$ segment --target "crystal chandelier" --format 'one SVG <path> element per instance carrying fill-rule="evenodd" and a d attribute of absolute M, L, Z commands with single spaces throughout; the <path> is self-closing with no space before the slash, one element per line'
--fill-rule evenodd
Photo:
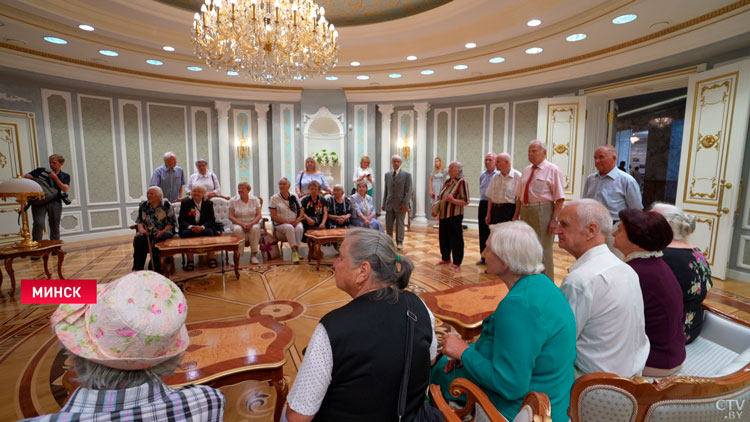
<path fill-rule="evenodd" d="M 299 80 L 311 78 L 325 73 L 336 64 L 339 47 L 337 41 L 338 34 L 333 25 L 328 23 L 324 16 L 325 10 L 311 0 L 206 0 L 199 13 L 195 14 L 192 37 L 195 44 L 195 53 L 211 67 L 246 74 L 256 82 L 275 84 L 287 82 L 293 78 Z"/>

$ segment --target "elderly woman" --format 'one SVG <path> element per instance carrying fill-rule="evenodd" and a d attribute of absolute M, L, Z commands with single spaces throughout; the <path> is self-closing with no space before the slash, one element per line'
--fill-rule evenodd
<path fill-rule="evenodd" d="M 351 197 L 353 212 L 352 225 L 360 227 L 371 228 L 383 232 L 382 226 L 376 216 L 376 210 L 371 196 L 367 194 L 367 184 L 364 182 L 359 182 L 356 188 L 358 192 Z"/>
<path fill-rule="evenodd" d="M 332 195 L 332 191 L 329 186 L 324 174 L 316 169 L 317 163 L 312 157 L 307 157 L 305 160 L 305 170 L 301 171 L 298 175 L 295 182 L 295 189 L 298 197 L 301 198 L 309 194 L 309 186 L 310 182 L 314 181 L 318 182 L 321 191 Z"/>
<path fill-rule="evenodd" d="M 174 211 L 169 201 L 164 200 L 161 188 L 157 186 L 152 186 L 147 191 L 147 199 L 139 205 L 136 230 L 136 234 L 133 241 L 133 264 L 132 271 L 139 271 L 144 269 L 147 253 L 152 252 L 152 266 L 155 271 L 160 272 L 161 268 L 158 248 L 154 248 L 155 244 L 173 237 L 175 228 L 177 224 Z"/>
<path fill-rule="evenodd" d="M 333 196 L 328 198 L 328 213 L 327 228 L 347 228 L 351 225 L 352 208 L 350 199 L 344 196 L 344 187 L 340 184 L 336 184 L 333 189 Z"/>
<path fill-rule="evenodd" d="M 71 395 L 58 413 L 36 417 L 34 421 L 55 421 L 59 420 L 102 421 L 128 420 L 151 421 L 177 420 L 174 416 L 190 415 L 193 421 L 223 421 L 225 400 L 221 391 L 202 385 L 190 385 L 177 389 L 170 388 L 160 378 L 174 372 L 190 342 L 186 327 L 187 303 L 179 287 L 165 277 L 149 271 L 133 272 L 110 283 L 98 285 L 97 303 L 86 305 L 60 305 L 50 318 L 52 329 L 73 361 L 73 372 L 78 378 L 73 380 L 80 385 Z"/>
<path fill-rule="evenodd" d="M 436 199 L 437 205 L 433 204 L 432 214 L 433 218 L 439 219 L 439 236 L 440 250 L 442 259 L 437 265 L 449 264 L 452 269 L 459 270 L 464 254 L 464 245 L 462 224 L 464 211 L 464 206 L 468 205 L 469 197 L 468 186 L 463 177 L 463 166 L 460 162 L 454 161 L 448 166 L 448 179 L 443 185 Z M 453 257 L 453 263 L 451 264 L 451 253 Z"/>
<path fill-rule="evenodd" d="M 356 168 L 354 172 L 353 181 L 356 187 L 359 182 L 365 182 L 367 185 L 367 194 L 372 196 L 373 188 L 373 184 L 374 178 L 372 169 L 370 167 L 371 159 L 365 155 L 360 158 L 360 167 Z"/>
<path fill-rule="evenodd" d="M 667 221 L 661 214 L 651 211 L 623 210 L 618 213 L 621 221 L 614 233 L 614 245 L 625 257 L 625 261 L 638 273 L 644 304 L 645 330 L 650 343 L 650 352 L 643 372 L 643 376 L 661 377 L 670 375 L 678 370 L 686 357 L 685 338 L 682 321 L 683 317 L 683 298 L 679 283 L 671 270 L 662 257 L 662 250 L 672 242 L 673 236 L 672 229 Z"/>
<path fill-rule="evenodd" d="M 303 225 L 301 222 L 304 218 L 299 201 L 295 195 L 289 192 L 290 184 L 288 178 L 282 177 L 278 183 L 280 192 L 272 196 L 269 202 L 269 209 L 271 214 L 271 218 L 275 227 L 275 233 L 278 240 L 288 242 L 292 250 L 292 254 L 291 258 L 294 263 L 299 263 L 301 256 L 299 253 L 299 247 L 302 242 L 304 230 Z"/>
<path fill-rule="evenodd" d="M 189 197 L 194 186 L 201 185 L 206 189 L 208 199 L 221 195 L 220 185 L 217 176 L 212 171 L 208 170 L 207 160 L 199 158 L 195 163 L 198 172 L 192 174 L 189 179 L 187 186 L 186 193 Z"/>
<path fill-rule="evenodd" d="M 180 212 L 178 220 L 180 229 L 179 233 L 181 238 L 188 238 L 206 236 L 217 236 L 220 234 L 216 229 L 216 221 L 212 201 L 206 199 L 206 189 L 201 185 L 194 185 L 191 193 L 191 197 L 183 199 L 181 203 Z M 218 266 L 214 252 L 208 252 L 208 259 L 209 267 L 213 269 Z M 187 254 L 187 263 L 185 268 L 188 272 L 194 270 L 193 254 Z"/>
<path fill-rule="evenodd" d="M 674 274 L 681 287 L 683 296 L 683 322 L 686 344 L 690 343 L 698 337 L 702 328 L 703 316 L 703 310 L 702 303 L 713 284 L 710 267 L 700 250 L 688 242 L 689 235 L 694 232 L 696 225 L 695 217 L 670 204 L 657 203 L 652 206 L 652 210 L 664 216 L 671 227 L 673 232 L 673 240 L 663 251 L 663 258 Z"/>
<path fill-rule="evenodd" d="M 260 200 L 257 197 L 250 195 L 251 187 L 247 182 L 243 182 L 238 185 L 238 195 L 230 200 L 229 209 L 229 219 L 233 222 L 233 235 L 245 238 L 245 244 L 249 244 L 251 248 L 251 264 L 258 264 L 259 260 L 256 256 L 259 250 L 259 242 L 261 229 L 259 223 L 262 217 Z M 244 252 L 244 244 L 240 246 L 239 253 L 241 257 Z"/>
<path fill-rule="evenodd" d="M 436 355 L 437 346 L 434 333 L 434 318 L 422 301 L 414 294 L 406 290 L 414 265 L 408 258 L 398 255 L 391 238 L 378 231 L 353 228 L 347 234 L 340 249 L 340 254 L 334 263 L 336 286 L 354 299 L 348 304 L 330 312 L 321 319 L 313 334 L 294 384 L 288 397 L 287 419 L 291 422 L 318 420 L 337 421 L 398 421 L 397 411 L 400 385 L 403 375 L 408 324 L 407 310 L 415 317 L 411 347 L 412 348 L 404 420 L 410 420 L 424 403 L 431 361 Z"/>
<path fill-rule="evenodd" d="M 302 221 L 305 232 L 314 229 L 325 229 L 328 215 L 328 202 L 320 194 L 320 190 L 321 186 L 318 182 L 313 180 L 308 186 L 309 191 L 309 195 L 301 199 L 301 204 L 302 214 L 304 218 Z M 305 241 L 305 236 L 303 236 L 303 241 Z"/>
<path fill-rule="evenodd" d="M 570 390 L 574 381 L 574 364 L 576 357 L 576 326 L 575 317 L 562 291 L 543 273 L 543 250 L 535 231 L 521 220 L 491 226 L 491 236 L 482 255 L 486 259 L 487 272 L 502 279 L 509 291 L 492 315 L 483 321 L 481 334 L 472 346 L 454 335 L 445 335 L 442 340 L 444 357 L 432 368 L 431 382 L 440 385 L 445 396 L 450 401 L 449 386 L 453 379 L 460 377 L 467 378 L 479 386 L 505 418 L 512 421 L 520 409 L 525 396 L 530 391 L 543 392 L 550 397 L 553 421 L 568 420 L 567 411 L 570 399 Z"/>

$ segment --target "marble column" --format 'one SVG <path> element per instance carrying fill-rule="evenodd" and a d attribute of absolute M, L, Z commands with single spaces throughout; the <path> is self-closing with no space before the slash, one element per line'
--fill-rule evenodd
<path fill-rule="evenodd" d="M 427 162 L 426 158 L 427 142 L 427 114 L 430 108 L 430 104 L 425 102 L 423 103 L 415 103 L 414 108 L 417 113 L 417 130 L 416 151 L 417 155 L 414 170 L 415 195 L 416 199 L 416 206 L 414 222 L 426 225 L 427 221 L 425 217 L 425 188 L 428 181 L 426 178 L 427 172 L 425 167 Z"/>
<path fill-rule="evenodd" d="M 253 103 L 257 114 L 258 143 L 259 183 L 259 190 L 257 195 L 263 198 L 267 210 L 267 204 L 270 199 L 269 188 L 269 166 L 270 158 L 268 152 L 268 121 L 267 117 L 270 106 L 270 103 Z"/>
<path fill-rule="evenodd" d="M 225 195 L 237 191 L 231 182 L 230 163 L 229 155 L 230 149 L 228 119 L 228 112 L 231 106 L 230 102 L 226 101 L 214 101 L 214 106 L 217 111 L 218 135 L 218 145 L 219 161 L 218 176 L 221 184 L 227 187 Z"/>
<path fill-rule="evenodd" d="M 379 180 L 374 181 L 376 186 L 383 186 L 383 178 L 390 169 L 391 167 L 391 118 L 394 108 L 393 104 L 377 104 L 378 109 L 381 114 L 381 158 Z M 376 205 L 380 201 L 374 201 Z"/>

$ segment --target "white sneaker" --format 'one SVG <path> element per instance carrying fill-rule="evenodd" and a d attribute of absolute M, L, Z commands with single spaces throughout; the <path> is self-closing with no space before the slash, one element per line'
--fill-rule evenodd
<path fill-rule="evenodd" d="M 259 264 L 259 261 L 255 253 L 254 252 L 251 256 L 251 258 L 250 262 L 253 264 Z"/>
<path fill-rule="evenodd" d="M 296 251 L 292 251 L 292 255 L 291 258 L 293 263 L 295 263 L 295 264 L 300 262 L 300 257 L 298 252 Z"/>

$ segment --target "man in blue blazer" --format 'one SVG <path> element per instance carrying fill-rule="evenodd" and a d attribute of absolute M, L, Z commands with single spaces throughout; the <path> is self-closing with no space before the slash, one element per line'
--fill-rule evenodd
<path fill-rule="evenodd" d="M 393 231 L 394 221 L 396 224 L 396 231 L 397 249 L 402 249 L 404 234 L 404 220 L 408 209 L 412 186 L 412 176 L 408 171 L 401 169 L 402 159 L 399 155 L 393 155 L 392 160 L 393 170 L 386 173 L 385 178 L 384 196 L 382 210 L 386 212 L 386 229 L 389 236 L 393 237 Z"/>

